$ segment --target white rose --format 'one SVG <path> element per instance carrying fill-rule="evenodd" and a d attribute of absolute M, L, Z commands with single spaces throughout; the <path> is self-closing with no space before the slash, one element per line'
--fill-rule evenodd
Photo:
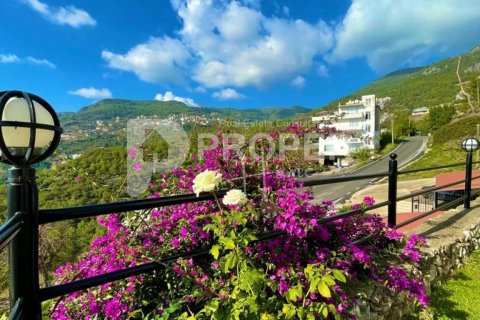
<path fill-rule="evenodd" d="M 198 174 L 193 181 L 193 191 L 198 197 L 201 192 L 210 192 L 214 190 L 219 184 L 222 180 L 222 174 L 211 170 L 207 170 Z"/>
<path fill-rule="evenodd" d="M 222 201 L 225 205 L 241 205 L 245 204 L 248 200 L 245 194 L 240 190 L 236 189 L 232 189 L 226 193 Z"/>

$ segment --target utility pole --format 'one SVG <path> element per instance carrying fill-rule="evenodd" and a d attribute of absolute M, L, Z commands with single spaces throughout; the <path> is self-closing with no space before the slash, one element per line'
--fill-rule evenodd
<path fill-rule="evenodd" d="M 476 136 L 478 140 L 480 137 L 480 124 L 477 123 L 476 128 Z M 480 150 L 477 150 L 476 153 L 476 162 L 480 161 L 479 160 L 479 154 Z M 477 163 L 477 169 L 480 165 L 480 164 Z M 477 87 L 477 95 L 478 93 L 478 86 Z M 476 83 L 478 84 L 478 82 Z"/>
<path fill-rule="evenodd" d="M 391 121 L 391 132 L 392 144 L 394 144 L 394 117 L 392 114 Z"/>
<path fill-rule="evenodd" d="M 408 137 L 412 136 L 411 135 L 411 116 L 409 113 L 408 120 Z"/>

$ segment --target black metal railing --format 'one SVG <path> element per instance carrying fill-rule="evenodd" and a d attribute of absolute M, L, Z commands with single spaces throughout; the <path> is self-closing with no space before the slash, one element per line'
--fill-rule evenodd
<path fill-rule="evenodd" d="M 20 176 L 18 168 L 14 168 L 7 181 L 7 187 L 9 218 L 0 228 L 0 250 L 10 243 L 10 319 L 40 319 L 42 302 L 96 286 L 161 269 L 180 258 L 193 258 L 209 255 L 211 246 L 165 256 L 158 260 L 88 278 L 39 289 L 38 276 L 38 225 L 67 220 L 91 217 L 112 213 L 118 214 L 123 212 L 148 209 L 216 199 L 213 194 L 205 193 L 198 196 L 191 194 L 163 197 L 161 198 L 129 201 L 60 209 L 38 210 L 38 196 L 33 175 L 22 173 Z M 467 158 L 467 162 L 434 167 L 399 171 L 395 154 L 391 154 L 388 171 L 376 174 L 346 176 L 309 180 L 302 183 L 304 187 L 378 178 L 388 178 L 388 200 L 362 209 L 356 209 L 319 219 L 317 223 L 322 224 L 356 215 L 383 207 L 388 207 L 387 223 L 391 227 L 402 227 L 424 218 L 440 210 L 444 210 L 464 202 L 464 208 L 470 208 L 471 197 L 478 195 L 480 191 L 471 192 L 471 181 L 480 177 L 471 178 L 472 164 L 471 155 Z M 397 179 L 399 175 L 447 168 L 451 168 L 466 165 L 465 179 L 429 188 L 403 196 L 397 197 Z M 405 221 L 397 224 L 397 202 L 413 197 L 451 187 L 465 182 L 465 195 Z M 257 235 L 258 242 L 285 235 L 285 231 L 275 230 Z M 355 243 L 373 240 L 376 235 L 371 234 L 363 238 L 351 240 Z M 217 191 L 217 196 L 224 196 L 225 190 Z"/>

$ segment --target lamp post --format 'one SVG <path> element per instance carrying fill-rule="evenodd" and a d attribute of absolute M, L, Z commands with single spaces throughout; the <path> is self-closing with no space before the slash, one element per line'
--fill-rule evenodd
<path fill-rule="evenodd" d="M 479 139 L 480 137 L 480 124 L 477 123 L 476 126 L 476 138 Z M 478 162 L 480 158 L 479 152 L 480 150 L 478 149 L 477 148 L 476 155 L 476 161 Z M 477 162 L 477 167 L 478 169 L 479 165 Z"/>
<path fill-rule="evenodd" d="M 477 139 L 473 138 L 466 138 L 461 144 L 463 150 L 467 152 L 466 168 L 465 181 L 465 192 L 466 198 L 464 202 L 464 209 L 470 209 L 471 191 L 472 169 L 472 156 L 473 152 L 479 149 L 480 143 Z"/>
<path fill-rule="evenodd" d="M 58 146 L 62 130 L 57 115 L 51 106 L 43 99 L 33 94 L 19 91 L 2 91 L 0 95 L 0 161 L 13 166 L 8 170 L 7 181 L 7 202 L 8 216 L 11 217 L 20 211 L 25 214 L 22 228 L 12 241 L 9 248 L 10 290 L 10 304 L 12 308 L 18 299 L 22 299 L 25 307 L 23 315 L 25 319 L 40 319 L 41 315 L 40 301 L 38 295 L 39 290 L 38 267 L 38 191 L 35 180 L 35 171 L 30 165 L 40 162 L 50 156 Z"/>

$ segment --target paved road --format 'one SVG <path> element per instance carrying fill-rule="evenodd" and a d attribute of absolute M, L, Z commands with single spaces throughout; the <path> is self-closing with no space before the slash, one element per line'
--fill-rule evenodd
<path fill-rule="evenodd" d="M 336 203 L 342 203 L 350 197 L 352 193 L 364 188 L 370 184 L 372 184 L 379 180 L 380 178 L 373 179 L 361 180 L 339 183 L 311 187 L 314 194 L 314 202 L 320 203 L 322 200 L 329 199 L 333 200 Z M 399 168 L 418 158 L 423 152 L 426 145 L 426 137 L 415 136 L 406 140 L 394 151 L 397 155 L 398 164 Z M 388 168 L 389 156 L 387 156 L 345 175 L 339 175 L 344 177 L 359 175 L 363 175 L 387 172 Z M 301 179 L 302 181 L 306 181 L 314 179 L 326 179 L 334 176 L 313 176 Z"/>

